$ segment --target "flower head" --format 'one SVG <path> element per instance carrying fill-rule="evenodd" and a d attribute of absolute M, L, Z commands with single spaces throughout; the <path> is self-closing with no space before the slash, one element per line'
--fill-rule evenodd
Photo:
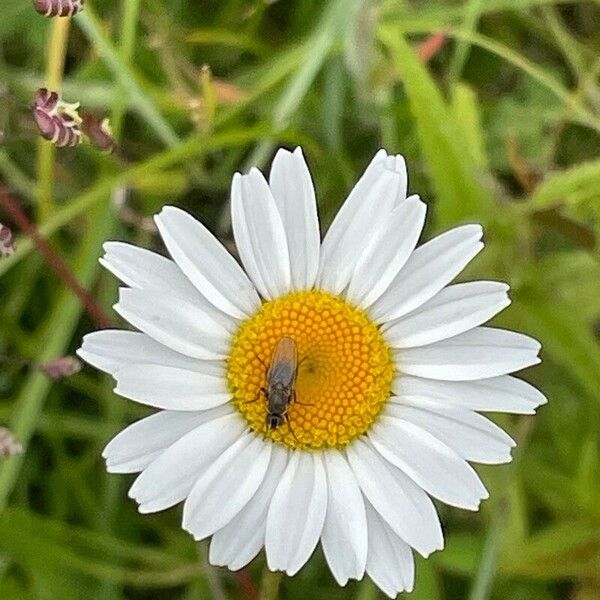
<path fill-rule="evenodd" d="M 432 499 L 474 511 L 489 494 L 470 463 L 508 463 L 514 440 L 478 411 L 531 413 L 546 400 L 535 388 L 508 374 L 538 362 L 539 343 L 524 335 L 481 325 L 509 304 L 506 285 L 492 280 L 448 285 L 483 247 L 481 226 L 465 224 L 417 247 L 427 208 L 418 196 L 408 196 L 404 158 L 378 152 L 340 210 L 321 243 L 314 189 L 301 149 L 276 153 L 268 183 L 258 169 L 234 176 L 232 188 L 232 225 L 242 267 L 203 225 L 178 208 L 165 207 L 155 220 L 172 260 L 120 242 L 107 243 L 102 263 L 126 284 L 114 309 L 139 331 L 101 331 L 86 336 L 79 356 L 116 377 L 116 393 L 162 410 L 124 429 L 103 451 L 110 472 L 141 472 L 129 491 L 143 513 L 162 510 L 184 501 L 183 527 L 200 540 L 212 535 L 210 561 L 237 570 L 254 558 L 264 545 L 269 568 L 294 574 L 305 564 L 320 541 L 333 575 L 341 585 L 367 573 L 389 597 L 414 586 L 413 549 L 424 556 L 444 546 L 441 527 Z"/>
<path fill-rule="evenodd" d="M 35 120 L 42 136 L 58 147 L 75 146 L 81 142 L 81 119 L 78 113 L 79 103 L 66 103 L 62 101 L 57 92 L 51 91 L 45 88 L 41 88 L 36 93 L 32 109 Z"/>

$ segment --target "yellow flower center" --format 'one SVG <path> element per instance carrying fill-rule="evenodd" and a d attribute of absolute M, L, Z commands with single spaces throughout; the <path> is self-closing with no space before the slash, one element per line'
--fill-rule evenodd
<path fill-rule="evenodd" d="M 394 370 L 391 352 L 377 327 L 361 310 L 351 306 L 341 299 L 322 291 L 302 291 L 265 302 L 257 313 L 242 324 L 234 336 L 228 363 L 228 383 L 236 405 L 254 431 L 292 448 L 311 449 L 342 447 L 369 429 L 389 397 Z M 267 373 L 272 360 L 275 347 L 283 337 L 289 337 L 295 342 L 298 354 L 296 377 L 292 384 L 295 393 L 275 427 L 268 427 Z"/>

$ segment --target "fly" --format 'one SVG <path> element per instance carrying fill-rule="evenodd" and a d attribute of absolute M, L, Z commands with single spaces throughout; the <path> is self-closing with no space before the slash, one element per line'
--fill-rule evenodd
<path fill-rule="evenodd" d="M 296 342 L 289 337 L 282 337 L 275 347 L 266 375 L 267 383 L 266 387 L 262 388 L 267 400 L 267 412 L 266 423 L 268 429 L 277 429 L 284 421 L 288 420 L 287 413 L 290 403 L 296 399 L 296 382 L 298 366 L 298 354 Z"/>

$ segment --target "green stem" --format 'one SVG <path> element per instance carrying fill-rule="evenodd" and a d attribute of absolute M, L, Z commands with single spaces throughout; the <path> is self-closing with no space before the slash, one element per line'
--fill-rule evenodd
<path fill-rule="evenodd" d="M 133 181 L 149 173 L 156 173 L 175 164 L 217 149 L 236 147 L 242 147 L 271 135 L 272 131 L 263 125 L 259 125 L 241 131 L 237 129 L 217 134 L 210 138 L 204 136 L 194 135 L 174 148 L 164 151 L 133 167 L 110 177 L 103 178 L 94 186 L 58 210 L 45 222 L 40 225 L 38 229 L 41 235 L 48 237 L 75 218 L 81 215 L 94 206 L 108 194 L 118 185 Z M 0 276 L 25 257 L 35 247 L 29 238 L 18 238 L 17 243 L 17 249 L 12 255 L 3 259 L 0 263 Z M 292 138 L 281 134 L 279 138 L 284 141 Z"/>
<path fill-rule="evenodd" d="M 52 212 L 53 206 L 55 161 L 56 149 L 53 144 L 40 137 L 38 141 L 37 170 L 38 188 L 37 192 L 39 221 L 45 221 Z M 70 27 L 70 18 L 57 18 L 52 20 L 52 28 L 47 47 L 46 87 L 53 91 L 58 91 L 62 81 Z"/>
<path fill-rule="evenodd" d="M 265 567 L 262 576 L 259 600 L 277 600 L 279 597 L 279 590 L 283 577 L 283 573 L 279 571 L 274 572 Z"/>

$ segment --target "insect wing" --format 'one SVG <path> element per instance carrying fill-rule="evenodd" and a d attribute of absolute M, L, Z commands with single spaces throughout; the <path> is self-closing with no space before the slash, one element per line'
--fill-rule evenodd
<path fill-rule="evenodd" d="M 298 362 L 298 355 L 296 343 L 290 337 L 283 337 L 277 344 L 274 350 L 267 377 L 269 384 L 280 383 L 287 387 L 293 384 L 296 374 Z"/>

